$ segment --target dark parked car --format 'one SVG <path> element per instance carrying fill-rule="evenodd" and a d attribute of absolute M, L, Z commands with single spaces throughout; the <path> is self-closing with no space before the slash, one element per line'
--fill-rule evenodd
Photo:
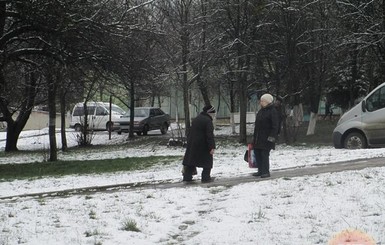
<path fill-rule="evenodd" d="M 133 131 L 138 135 L 147 135 L 148 131 L 160 129 L 162 134 L 166 134 L 170 125 L 170 116 L 162 111 L 160 108 L 150 107 L 138 107 L 134 109 L 134 124 Z M 130 110 L 119 118 L 114 120 L 113 125 L 114 129 L 120 134 L 123 132 L 129 132 L 130 124 Z"/>

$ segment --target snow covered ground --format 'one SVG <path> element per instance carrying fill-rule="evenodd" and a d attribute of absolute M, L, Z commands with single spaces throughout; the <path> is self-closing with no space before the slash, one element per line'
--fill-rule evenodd
<path fill-rule="evenodd" d="M 79 159 L 122 158 L 135 156 L 164 155 L 180 156 L 180 159 L 161 168 L 157 167 L 144 171 L 122 172 L 97 175 L 77 175 L 53 178 L 6 181 L 0 183 L 0 245 L 22 244 L 188 244 L 326 244 L 336 234 L 346 229 L 358 229 L 368 234 L 379 244 L 385 244 L 385 168 L 370 168 L 358 171 L 350 171 L 292 178 L 277 179 L 259 182 L 242 184 L 232 187 L 196 187 L 165 189 L 127 190 L 111 193 L 100 193 L 89 195 L 80 195 L 58 198 L 4 198 L 14 195 L 92 186 L 171 179 L 176 182 L 181 180 L 181 162 L 185 149 L 156 145 L 152 145 L 151 149 L 140 147 L 102 151 L 87 151 L 83 154 L 59 154 L 60 160 Z M 385 157 L 385 149 L 343 150 L 330 147 L 294 147 L 279 145 L 276 150 L 271 152 L 271 170 L 293 167 L 304 167 L 316 164 L 377 157 Z M 218 178 L 248 175 L 253 172 L 242 159 L 246 147 L 241 145 L 234 147 L 219 145 L 215 153 L 212 175 Z M 45 130 L 23 132 L 18 144 L 19 150 L 48 149 L 48 138 Z M 32 162 L 46 159 L 43 153 L 25 157 L 17 155 L 0 157 L 0 164 Z M 106 132 L 99 132 L 92 143 L 118 145 L 125 140 L 126 135 L 113 134 L 110 141 Z M 69 146 L 76 145 L 75 132 L 68 132 Z M 0 132 L 0 151 L 5 148 L 5 134 Z M 226 135 L 229 131 L 226 127 L 216 131 L 215 135 Z"/>

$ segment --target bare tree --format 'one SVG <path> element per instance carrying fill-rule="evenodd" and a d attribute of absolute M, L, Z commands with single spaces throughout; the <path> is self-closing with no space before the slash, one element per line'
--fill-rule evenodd
<path fill-rule="evenodd" d="M 26 123 L 33 108 L 38 89 L 38 81 L 39 77 L 36 64 L 36 55 L 48 55 L 48 52 L 42 48 L 42 43 L 38 37 L 39 31 L 44 31 L 38 23 L 29 22 L 23 21 L 26 19 L 23 13 L 23 9 L 19 7 L 24 5 L 16 1 L 0 1 L 0 51 L 0 89 L 0 109 L 3 116 L 2 120 L 7 122 L 7 138 L 5 151 L 13 151 L 17 150 L 17 141 L 20 133 Z M 21 70 L 24 75 L 22 80 L 9 80 L 15 78 L 11 73 L 17 69 Z M 15 98 L 16 92 L 19 92 L 21 97 Z M 17 116 L 14 120 L 14 115 L 17 111 Z M 13 89 L 10 89 L 12 85 Z"/>
<path fill-rule="evenodd" d="M 333 23 L 336 19 L 336 12 L 333 10 L 334 4 L 328 1 L 316 2 L 312 4 L 308 4 L 304 10 L 305 12 L 307 29 L 303 36 L 304 37 L 302 41 L 305 52 L 303 56 L 305 61 L 304 70 L 306 70 L 308 87 L 305 99 L 310 103 L 310 118 L 307 133 L 307 135 L 311 135 L 315 133 L 316 123 L 318 116 L 319 103 L 322 95 L 326 92 L 324 89 L 327 83 L 327 77 L 331 70 L 331 66 L 333 54 L 330 52 L 330 48 L 335 46 L 337 34 L 332 26 Z"/>
<path fill-rule="evenodd" d="M 239 142 L 246 143 L 247 139 L 246 134 L 246 115 L 248 99 L 248 88 L 250 84 L 256 82 L 255 69 L 254 65 L 258 64 L 257 59 L 259 51 L 256 39 L 258 35 L 262 17 L 266 6 L 264 2 L 256 3 L 246 0 L 238 0 L 234 1 L 219 1 L 216 9 L 220 9 L 223 14 L 218 17 L 219 32 L 223 33 L 222 40 L 222 53 L 228 53 L 222 57 L 228 61 L 224 60 L 223 64 L 227 64 L 225 73 L 228 73 L 227 77 L 229 78 L 231 90 L 235 91 L 230 94 L 236 94 L 237 102 L 237 107 L 239 107 L 240 117 L 240 125 Z M 232 105 L 231 108 L 235 110 L 236 106 Z"/>
<path fill-rule="evenodd" d="M 49 159 L 51 161 L 57 161 L 57 154 L 56 131 L 56 100 L 58 76 L 57 65 L 56 67 L 55 63 L 49 60 L 46 66 L 47 70 L 45 73 L 46 80 L 48 89 L 48 99 L 49 117 L 49 121 L 48 125 L 49 131 L 49 138 L 50 146 L 49 150 L 50 154 Z"/>
<path fill-rule="evenodd" d="M 346 110 L 354 105 L 357 99 L 364 95 L 384 80 L 385 75 L 384 70 L 384 56 L 385 50 L 384 39 L 384 13 L 385 5 L 384 1 L 338 1 L 335 8 L 339 16 L 338 22 L 335 22 L 335 26 L 338 30 L 339 41 L 336 51 L 336 61 L 334 73 L 329 74 L 328 79 L 330 82 L 328 93 L 333 103 L 339 106 L 344 110 Z"/>
<path fill-rule="evenodd" d="M 168 55 L 169 63 L 174 66 L 172 78 L 174 77 L 182 91 L 183 103 L 184 118 L 186 130 L 187 135 L 190 127 L 190 114 L 189 105 L 190 100 L 189 89 L 191 84 L 196 78 L 196 76 L 190 77 L 190 72 L 188 63 L 191 51 L 190 49 L 191 37 L 191 29 L 190 27 L 192 19 L 193 1 L 189 0 L 174 1 L 176 2 L 169 1 L 165 1 L 158 5 L 158 7 L 163 17 L 163 27 L 167 34 L 168 41 L 162 45 Z"/>

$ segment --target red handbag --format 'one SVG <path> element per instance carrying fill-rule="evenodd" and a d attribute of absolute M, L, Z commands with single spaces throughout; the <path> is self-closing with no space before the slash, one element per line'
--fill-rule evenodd
<path fill-rule="evenodd" d="M 248 144 L 247 157 L 247 161 L 249 165 L 249 168 L 258 168 L 258 164 L 254 151 L 253 144 Z"/>

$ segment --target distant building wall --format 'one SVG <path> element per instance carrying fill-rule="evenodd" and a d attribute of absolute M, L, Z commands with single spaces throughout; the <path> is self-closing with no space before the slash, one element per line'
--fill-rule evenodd
<path fill-rule="evenodd" d="M 247 112 L 246 117 L 246 123 L 255 123 L 255 119 L 256 113 L 254 112 Z M 234 122 L 235 124 L 239 124 L 240 122 L 240 113 L 238 112 L 234 113 L 233 114 Z M 230 119 L 231 121 L 231 118 Z"/>
<path fill-rule="evenodd" d="M 26 125 L 23 130 L 37 130 L 45 128 L 47 128 L 49 123 L 49 113 L 45 111 L 32 111 L 32 112 L 28 120 Z M 60 114 L 57 114 L 56 119 L 56 128 L 60 128 L 61 122 L 61 118 Z M 70 127 L 69 126 L 70 118 L 67 114 L 66 123 L 66 128 Z"/>

